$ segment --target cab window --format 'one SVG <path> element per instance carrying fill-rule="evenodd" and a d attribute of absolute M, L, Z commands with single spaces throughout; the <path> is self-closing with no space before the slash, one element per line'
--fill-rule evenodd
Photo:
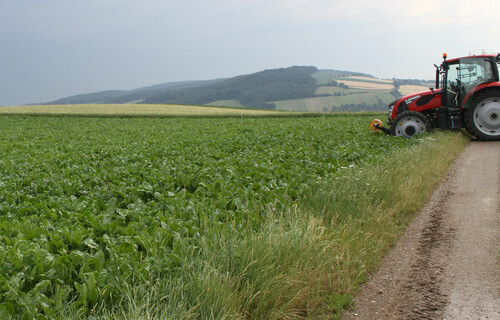
<path fill-rule="evenodd" d="M 467 89 L 480 84 L 486 82 L 494 81 L 494 76 L 491 61 L 487 59 L 481 58 L 468 58 L 460 60 L 458 71 L 458 79 L 462 85 Z"/>

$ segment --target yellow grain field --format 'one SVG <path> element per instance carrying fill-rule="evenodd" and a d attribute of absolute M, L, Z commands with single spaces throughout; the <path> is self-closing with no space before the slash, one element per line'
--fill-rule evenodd
<path fill-rule="evenodd" d="M 401 85 L 399 89 L 399 92 L 403 95 L 409 95 L 415 93 L 424 91 L 428 90 L 428 88 L 424 86 L 416 85 Z"/>
<path fill-rule="evenodd" d="M 351 76 L 353 77 L 348 77 L 336 79 L 339 83 L 342 83 L 353 89 L 374 90 L 394 90 L 393 80 L 385 80 L 374 78 L 359 76 Z"/>
<path fill-rule="evenodd" d="M 279 111 L 257 110 L 198 106 L 174 105 L 151 104 L 85 104 L 81 105 L 42 105 L 30 106 L 0 107 L 0 114 L 40 114 L 69 115 L 107 115 L 111 116 L 122 115 L 141 116 L 139 115 L 152 116 L 156 115 L 165 116 L 199 116 L 250 115 L 270 115 L 280 113 L 284 113 Z"/>
<path fill-rule="evenodd" d="M 357 89 L 378 90 L 390 90 L 394 89 L 394 85 L 392 83 L 372 82 L 355 81 L 347 80 L 339 80 L 338 82 L 346 85 L 350 88 Z"/>
<path fill-rule="evenodd" d="M 351 76 L 346 78 L 347 79 L 359 80 L 364 81 L 372 81 L 376 82 L 389 84 L 393 84 L 393 80 L 387 80 L 374 78 L 359 76 Z"/>

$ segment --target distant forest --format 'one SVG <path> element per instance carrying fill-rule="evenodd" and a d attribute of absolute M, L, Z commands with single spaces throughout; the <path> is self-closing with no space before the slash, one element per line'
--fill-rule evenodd
<path fill-rule="evenodd" d="M 271 70 L 267 70 L 249 75 L 239 76 L 200 87 L 169 91 L 152 97 L 147 98 L 141 103 L 161 103 L 202 105 L 221 100 L 237 100 L 246 107 L 255 108 L 275 109 L 275 105 L 269 101 L 283 100 L 305 98 L 313 96 L 316 89 L 316 80 L 310 75 L 318 70 L 316 67 L 301 67 L 296 66 L 292 67 Z"/>
<path fill-rule="evenodd" d="M 316 80 L 310 75 L 319 70 L 314 66 L 294 66 L 289 68 L 271 69 L 247 75 L 236 76 L 232 78 L 203 81 L 190 81 L 164 84 L 127 91 L 112 90 L 85 94 L 68 97 L 53 101 L 46 104 L 70 104 L 93 103 L 136 103 L 196 105 L 203 105 L 222 100 L 236 100 L 245 107 L 274 109 L 275 105 L 271 101 L 306 98 L 314 96 L 316 88 Z"/>

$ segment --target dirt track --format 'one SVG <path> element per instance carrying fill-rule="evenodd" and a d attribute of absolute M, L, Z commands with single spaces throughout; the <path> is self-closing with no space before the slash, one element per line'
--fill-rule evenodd
<path fill-rule="evenodd" d="M 388 253 L 381 268 L 357 296 L 355 309 L 346 313 L 343 319 L 500 319 L 500 231 L 500 142 L 472 142 L 453 165 L 444 181 L 435 191 L 430 201 L 412 223 L 395 248 Z"/>

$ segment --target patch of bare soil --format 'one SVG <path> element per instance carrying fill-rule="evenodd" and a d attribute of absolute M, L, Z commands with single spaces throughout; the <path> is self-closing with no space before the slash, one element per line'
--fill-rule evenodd
<path fill-rule="evenodd" d="M 500 261 L 499 255 L 500 233 L 500 142 L 471 142 L 453 165 L 443 182 L 435 191 L 427 204 L 413 221 L 396 246 L 388 253 L 380 269 L 363 288 L 355 298 L 356 302 L 354 309 L 345 313 L 343 319 L 500 319 Z"/>

